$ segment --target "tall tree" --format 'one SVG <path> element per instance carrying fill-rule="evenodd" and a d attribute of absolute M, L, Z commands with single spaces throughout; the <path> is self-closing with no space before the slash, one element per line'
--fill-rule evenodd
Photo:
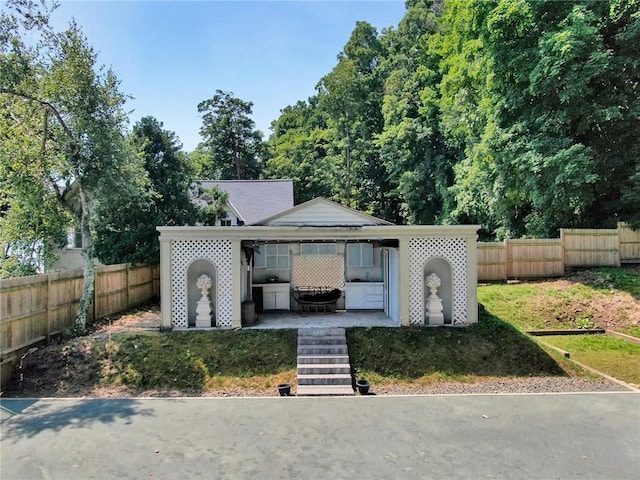
<path fill-rule="evenodd" d="M 326 115 L 317 106 L 318 102 L 317 97 L 311 97 L 308 102 L 299 101 L 296 105 L 287 107 L 282 110 L 279 118 L 271 123 L 273 132 L 269 139 L 270 157 L 266 166 L 266 175 L 271 178 L 287 178 L 293 180 L 294 190 L 294 200 L 296 204 L 318 197 L 332 198 L 334 193 L 334 176 L 335 166 L 328 155 L 331 139 L 331 132 L 327 127 Z"/>
<path fill-rule="evenodd" d="M 127 154 L 123 133 L 126 117 L 122 107 L 126 99 L 118 90 L 118 82 L 113 72 L 96 68 L 96 55 L 75 23 L 71 23 L 67 31 L 55 33 L 48 24 L 50 10 L 27 0 L 7 2 L 7 8 L 0 16 L 0 118 L 4 119 L 2 124 L 3 168 L 20 172 L 25 184 L 34 183 L 45 195 L 47 206 L 51 205 L 50 199 L 55 197 L 61 207 L 70 214 L 81 232 L 84 263 L 84 283 L 76 318 L 76 329 L 81 332 L 85 330 L 89 305 L 95 289 L 95 254 L 92 233 L 92 216 L 97 199 L 102 196 L 107 197 L 132 185 L 126 179 L 145 177 L 135 158 Z M 17 197 L 25 204 L 34 195 L 14 184 L 8 208 L 9 212 L 18 204 Z M 29 211 L 40 212 L 41 204 L 32 202 L 28 207 Z M 33 124 L 35 117 L 40 119 L 40 126 Z M 12 218 L 10 213 L 2 218 Z"/>
<path fill-rule="evenodd" d="M 209 151 L 210 163 L 202 165 L 201 178 L 222 179 L 258 179 L 262 171 L 265 152 L 265 148 L 260 131 L 255 129 L 255 124 L 251 117 L 253 104 L 234 97 L 233 93 L 216 90 L 216 94 L 212 98 L 199 103 L 198 110 L 202 115 L 203 123 L 200 133 L 203 138 L 203 144 Z"/>
<path fill-rule="evenodd" d="M 382 104 L 384 80 L 379 65 L 386 54 L 385 49 L 375 28 L 367 22 L 357 22 L 356 26 L 343 50 L 338 56 L 338 63 L 331 72 L 321 79 L 317 87 L 319 92 L 320 106 L 330 115 L 331 125 L 335 130 L 335 139 L 334 146 L 338 155 L 342 157 L 342 168 L 339 172 L 339 178 L 343 178 L 342 201 L 348 205 L 386 218 L 392 216 L 395 209 L 394 200 L 387 195 L 389 187 L 386 169 L 374 140 L 383 128 Z"/>
<path fill-rule="evenodd" d="M 130 196 L 120 196 L 117 201 L 99 202 L 96 211 L 95 231 L 97 256 L 104 263 L 149 263 L 154 264 L 159 262 L 159 243 L 156 227 L 166 225 L 178 226 L 192 224 L 197 221 L 197 212 L 189 193 L 193 174 L 187 155 L 183 152 L 179 140 L 174 133 L 163 129 L 163 124 L 152 117 L 143 117 L 134 127 L 129 139 L 131 148 L 141 157 L 149 180 L 141 194 Z"/>
<path fill-rule="evenodd" d="M 385 122 L 383 130 L 377 140 L 390 182 L 398 201 L 399 210 L 395 212 L 395 223 L 427 224 L 446 221 L 452 208 L 449 188 L 453 182 L 453 167 L 457 153 L 446 141 L 441 131 L 439 120 L 440 114 L 438 85 L 441 78 L 438 71 L 439 56 L 428 50 L 428 40 L 437 30 L 437 5 L 429 0 L 414 0 L 406 2 L 407 11 L 396 30 L 388 31 L 383 40 L 389 53 L 381 67 L 385 72 L 385 92 L 382 110 Z"/>
<path fill-rule="evenodd" d="M 455 1 L 448 3 L 443 19 L 444 33 L 439 40 L 443 78 L 441 85 L 443 120 L 448 137 L 466 151 L 465 158 L 457 168 L 456 191 L 459 213 L 480 219 L 504 235 L 552 236 L 563 226 L 612 226 L 616 220 L 633 218 L 638 209 L 634 172 L 638 169 L 638 142 L 633 140 L 640 134 L 639 58 L 636 47 L 640 38 L 640 15 L 637 0 L 547 2 L 494 0 L 474 3 Z"/>

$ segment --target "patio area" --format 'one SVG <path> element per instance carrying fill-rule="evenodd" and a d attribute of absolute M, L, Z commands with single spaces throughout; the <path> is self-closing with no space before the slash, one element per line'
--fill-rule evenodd
<path fill-rule="evenodd" d="M 276 312 L 265 312 L 258 314 L 258 320 L 254 325 L 243 327 L 249 329 L 321 328 L 342 327 L 340 328 L 361 327 L 400 327 L 399 322 L 394 321 L 381 311 L 337 311 L 334 313 L 318 314 L 314 313 L 300 313 L 292 311 L 278 311 Z"/>

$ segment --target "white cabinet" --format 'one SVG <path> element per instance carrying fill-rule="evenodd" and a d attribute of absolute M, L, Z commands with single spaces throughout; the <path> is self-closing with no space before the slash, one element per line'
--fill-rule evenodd
<path fill-rule="evenodd" d="M 354 282 L 345 284 L 345 309 L 384 309 L 384 303 L 383 282 Z"/>
<path fill-rule="evenodd" d="M 262 286 L 263 296 L 263 310 L 290 310 L 290 283 L 280 283 L 278 284 L 266 284 Z"/>

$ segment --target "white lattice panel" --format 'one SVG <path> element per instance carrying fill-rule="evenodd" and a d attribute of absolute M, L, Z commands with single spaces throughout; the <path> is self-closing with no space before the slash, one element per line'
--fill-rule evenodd
<path fill-rule="evenodd" d="M 344 286 L 344 257 L 336 255 L 301 255 L 292 257 L 292 281 L 293 287 L 326 287 L 342 289 Z"/>
<path fill-rule="evenodd" d="M 451 268 L 453 288 L 452 323 L 456 325 L 462 325 L 467 323 L 467 256 L 465 239 L 445 238 L 416 238 L 409 241 L 410 281 L 410 323 L 414 325 L 421 325 L 425 323 L 425 291 L 429 291 L 425 285 L 425 265 L 430 259 L 439 258 L 446 260 Z"/>
<path fill-rule="evenodd" d="M 188 310 L 187 301 L 188 293 L 187 276 L 189 267 L 195 260 L 204 259 L 212 263 L 216 270 L 215 282 L 214 286 L 216 293 L 214 297 L 216 299 L 215 312 L 216 326 L 223 327 L 232 327 L 233 318 L 232 255 L 231 241 L 225 240 L 178 240 L 171 243 L 171 285 L 172 307 L 172 326 L 183 328 L 188 328 Z"/>

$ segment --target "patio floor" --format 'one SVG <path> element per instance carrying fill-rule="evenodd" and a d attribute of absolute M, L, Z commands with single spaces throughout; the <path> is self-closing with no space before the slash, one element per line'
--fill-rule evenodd
<path fill-rule="evenodd" d="M 258 314 L 258 321 L 253 326 L 242 327 L 248 329 L 282 329 L 286 328 L 339 327 L 347 328 L 352 327 L 400 327 L 399 323 L 391 319 L 382 311 L 338 311 L 334 313 L 301 313 L 293 311 L 279 311 L 275 312 L 264 312 Z"/>

